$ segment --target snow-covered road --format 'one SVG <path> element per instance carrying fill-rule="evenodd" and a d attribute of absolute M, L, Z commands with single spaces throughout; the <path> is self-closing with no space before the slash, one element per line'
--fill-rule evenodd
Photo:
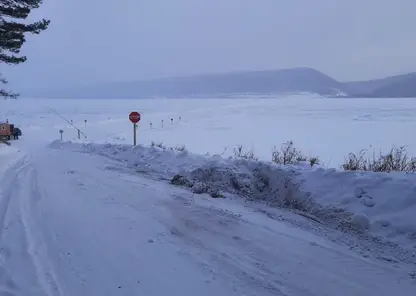
<path fill-rule="evenodd" d="M 235 200 L 208 198 L 127 169 L 119 162 L 91 153 L 83 153 L 67 150 L 39 147 L 28 152 L 16 152 L 16 161 L 10 164 L 0 181 L 0 295 L 32 296 L 43 295 L 161 295 L 253 295 L 322 296 L 415 295 L 416 284 L 401 265 L 363 257 L 348 248 L 286 222 L 273 219 Z"/>

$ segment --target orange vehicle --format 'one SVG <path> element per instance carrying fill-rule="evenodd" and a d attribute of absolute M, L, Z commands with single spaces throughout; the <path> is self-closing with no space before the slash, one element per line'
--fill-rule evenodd
<path fill-rule="evenodd" d="M 9 123 L 0 122 L 0 139 L 7 140 L 8 140 L 12 139 L 14 131 L 14 125 Z"/>

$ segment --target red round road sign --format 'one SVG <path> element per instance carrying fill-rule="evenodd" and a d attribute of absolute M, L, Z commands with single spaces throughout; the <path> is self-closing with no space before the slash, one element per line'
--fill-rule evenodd
<path fill-rule="evenodd" d="M 133 113 L 132 111 L 129 115 L 129 120 L 133 123 L 137 123 L 139 122 L 141 118 L 140 113 L 139 113 L 135 111 Z"/>

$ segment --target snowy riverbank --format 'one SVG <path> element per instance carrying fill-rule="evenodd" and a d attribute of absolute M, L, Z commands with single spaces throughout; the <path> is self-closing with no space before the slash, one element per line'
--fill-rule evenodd
<path fill-rule="evenodd" d="M 208 156 L 192 154 L 185 150 L 165 149 L 141 146 L 134 147 L 123 145 L 63 142 L 55 141 L 51 145 L 56 148 L 65 148 L 94 153 L 120 161 L 139 172 L 168 181 L 177 176 L 175 184 L 187 187 L 196 193 L 206 193 L 216 196 L 238 195 L 251 200 L 263 201 L 274 206 L 290 208 L 307 214 L 316 221 L 349 231 L 375 236 L 380 239 L 396 243 L 411 250 L 416 244 L 416 175 L 401 173 L 371 173 L 342 172 L 331 169 L 313 168 L 306 166 L 280 166 L 270 163 L 238 159 L 224 158 L 218 155 Z"/>

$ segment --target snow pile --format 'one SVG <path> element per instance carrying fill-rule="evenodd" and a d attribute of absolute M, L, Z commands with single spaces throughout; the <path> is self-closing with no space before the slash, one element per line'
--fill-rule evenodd
<path fill-rule="evenodd" d="M 400 244 L 409 244 L 409 246 L 416 246 L 416 174 L 412 173 L 381 173 L 367 172 L 363 173 L 351 172 L 344 172 L 333 170 L 318 169 L 316 170 L 302 171 L 302 190 L 312 192 L 315 199 L 322 205 L 333 205 L 339 208 L 345 209 L 354 214 L 352 221 L 362 228 L 368 229 L 371 233 L 385 237 Z"/>
<path fill-rule="evenodd" d="M 241 159 L 224 158 L 219 155 L 208 156 L 192 154 L 186 150 L 164 149 L 156 146 L 152 147 L 139 146 L 133 147 L 126 145 L 79 143 L 54 141 L 51 145 L 55 148 L 68 148 L 75 149 L 81 152 L 95 153 L 122 162 L 139 173 L 144 173 L 156 179 L 169 181 L 175 185 L 188 187 L 195 193 L 207 193 L 214 197 L 219 197 L 229 194 L 242 196 L 248 199 L 265 201 L 273 205 L 297 207 L 303 207 L 306 211 L 307 204 L 310 200 L 309 193 L 302 193 L 294 182 L 297 171 L 289 167 L 282 167 L 263 162 Z"/>
<path fill-rule="evenodd" d="M 57 141 L 50 144 L 55 148 L 64 148 L 86 153 L 98 154 L 123 163 L 119 168 L 111 167 L 107 169 L 121 169 L 127 167 L 150 177 L 169 181 L 174 185 L 187 187 L 195 193 L 207 193 L 214 197 L 224 197 L 228 195 L 238 195 L 250 200 L 266 202 L 271 205 L 293 209 L 320 223 L 362 234 L 370 234 L 379 236 L 407 247 L 416 246 L 416 174 L 359 173 L 349 172 L 340 172 L 332 169 L 280 166 L 270 163 L 238 159 L 224 158 L 219 155 L 207 156 L 192 154 L 185 150 L 165 149 L 157 147 L 131 146 L 123 145 L 61 142 Z"/>

